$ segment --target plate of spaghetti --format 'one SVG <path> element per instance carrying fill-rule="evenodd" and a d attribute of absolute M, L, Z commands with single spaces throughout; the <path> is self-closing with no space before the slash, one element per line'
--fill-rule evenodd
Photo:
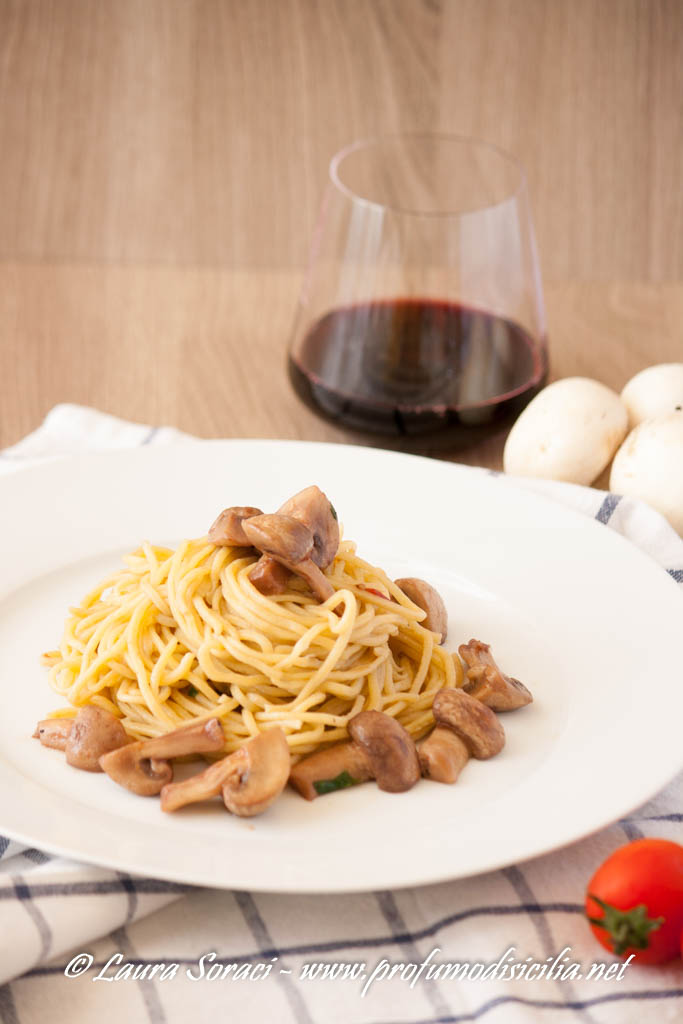
<path fill-rule="evenodd" d="M 0 832 L 73 858 L 180 882 L 266 891 L 336 892 L 421 884 L 485 871 L 548 851 L 596 830 L 649 798 L 681 768 L 677 730 L 683 699 L 669 666 L 682 663 L 681 598 L 675 583 L 642 553 L 601 525 L 492 474 L 412 456 L 349 446 L 267 441 L 187 442 L 176 445 L 54 461 L 0 481 L 4 523 L 0 593 L 0 678 L 4 696 L 0 728 Z M 603 788 L 606 727 L 645 752 Z M 658 679 L 656 697 L 644 690 L 652 678 Z"/>

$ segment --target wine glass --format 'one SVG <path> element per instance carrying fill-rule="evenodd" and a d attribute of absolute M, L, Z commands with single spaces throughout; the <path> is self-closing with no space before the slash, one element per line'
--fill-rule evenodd
<path fill-rule="evenodd" d="M 290 378 L 298 395 L 318 413 L 348 428 L 403 439 L 463 445 L 498 431 L 526 405 L 547 379 L 548 364 L 542 292 L 524 171 L 516 160 L 493 145 L 466 137 L 406 133 L 355 142 L 333 157 L 296 318 L 288 361 Z"/>

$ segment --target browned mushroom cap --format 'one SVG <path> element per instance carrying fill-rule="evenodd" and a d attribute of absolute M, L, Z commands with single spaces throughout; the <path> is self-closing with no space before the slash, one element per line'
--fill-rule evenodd
<path fill-rule="evenodd" d="M 448 617 L 445 605 L 438 591 L 424 580 L 417 578 L 403 578 L 395 580 L 396 584 L 411 601 L 427 613 L 421 623 L 426 629 L 440 634 L 441 642 L 445 641 L 447 633 Z"/>
<path fill-rule="evenodd" d="M 95 705 L 89 705 L 80 709 L 75 717 L 65 746 L 67 762 L 74 767 L 87 771 L 102 772 L 98 759 L 103 755 L 121 747 L 129 742 L 129 738 L 120 721 L 110 712 Z"/>
<path fill-rule="evenodd" d="M 299 492 L 283 504 L 277 512 L 296 519 L 308 527 L 313 534 L 314 544 L 310 557 L 319 568 L 323 569 L 329 566 L 335 558 L 339 544 L 339 529 L 336 513 L 326 495 L 317 486 L 312 485 Z"/>
<path fill-rule="evenodd" d="M 289 782 L 305 799 L 312 800 L 321 795 L 351 786 L 374 778 L 366 750 L 355 742 L 344 742 L 318 751 L 304 758 L 290 769 Z"/>
<path fill-rule="evenodd" d="M 396 719 L 384 713 L 376 711 L 363 711 L 349 720 L 348 729 L 351 738 L 362 747 L 366 754 L 374 777 L 380 789 L 390 792 L 402 792 L 411 788 L 420 779 L 420 767 L 415 745 L 411 737 Z"/>
<path fill-rule="evenodd" d="M 517 679 L 507 676 L 500 670 L 491 654 L 489 645 L 472 638 L 468 644 L 460 645 L 458 649 L 467 666 L 466 677 L 462 689 L 495 711 L 511 711 L 527 705 L 533 701 L 533 696 L 526 686 Z"/>
<path fill-rule="evenodd" d="M 38 738 L 42 745 L 55 749 L 65 750 L 68 737 L 73 724 L 74 719 L 58 718 L 39 721 L 33 734 L 33 738 Z"/>
<path fill-rule="evenodd" d="M 267 809 L 280 794 L 286 785 L 290 770 L 290 753 L 284 732 L 277 726 L 252 738 L 238 751 L 243 759 L 237 774 L 231 776 L 223 783 L 222 790 L 223 799 L 227 809 L 238 816 L 247 817 L 258 815 Z"/>
<path fill-rule="evenodd" d="M 291 572 L 271 556 L 263 554 L 249 574 L 249 579 L 260 592 L 267 596 L 286 593 L 289 588 L 289 583 Z"/>
<path fill-rule="evenodd" d="M 434 781 L 452 784 L 456 782 L 464 766 L 469 758 L 469 750 L 463 741 L 449 728 L 437 725 L 428 736 L 417 744 L 417 749 L 423 776 Z"/>
<path fill-rule="evenodd" d="M 132 743 L 104 755 L 100 759 L 100 766 L 112 779 L 138 795 L 155 795 L 173 778 L 173 770 L 167 759 L 218 750 L 224 746 L 224 735 L 219 719 L 213 718 L 185 726 L 157 738 Z"/>
<path fill-rule="evenodd" d="M 220 546 L 230 545 L 235 546 L 251 546 L 244 533 L 242 526 L 243 520 L 262 514 L 261 510 L 255 507 L 245 507 L 237 506 L 228 508 L 222 511 L 211 526 L 208 533 L 208 539 L 214 544 Z"/>
<path fill-rule="evenodd" d="M 327 600 L 334 592 L 333 587 L 310 557 L 313 547 L 313 534 L 307 526 L 292 517 L 279 514 L 257 516 L 244 522 L 244 530 L 251 544 L 278 561 L 286 568 L 305 579 L 318 599 L 322 601 Z"/>
<path fill-rule="evenodd" d="M 314 543 L 312 532 L 306 525 L 289 516 L 278 514 L 267 515 L 263 514 L 244 521 L 243 529 L 250 543 L 261 551 L 286 560 L 290 563 L 297 563 L 309 557 Z"/>
<path fill-rule="evenodd" d="M 113 781 L 134 793 L 143 796 L 150 796 L 158 794 L 163 786 L 172 780 L 173 774 L 172 766 L 167 760 L 144 756 L 141 752 L 142 743 L 132 743 L 100 757 L 100 765 Z"/>
<path fill-rule="evenodd" d="M 433 702 L 433 712 L 437 725 L 447 726 L 463 741 L 472 756 L 478 759 L 488 759 L 501 751 L 505 742 L 505 734 L 503 728 L 492 710 L 460 689 L 444 688 L 436 693 Z"/>
<path fill-rule="evenodd" d="M 215 763 L 200 773 L 182 782 L 165 785 L 161 792 L 161 809 L 170 812 L 188 804 L 210 799 L 222 791 L 226 808 L 241 816 L 252 816 L 262 812 L 277 797 L 286 784 L 290 763 L 289 749 L 283 731 L 278 727 L 269 730 L 253 738 L 232 754 Z"/>

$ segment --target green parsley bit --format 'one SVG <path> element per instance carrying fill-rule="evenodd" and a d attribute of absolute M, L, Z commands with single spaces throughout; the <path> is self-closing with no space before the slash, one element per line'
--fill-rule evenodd
<path fill-rule="evenodd" d="M 314 788 L 319 795 L 324 795 L 331 792 L 359 784 L 359 780 L 355 779 L 346 771 L 342 771 L 338 776 L 333 779 L 318 780 L 313 783 Z"/>
<path fill-rule="evenodd" d="M 194 685 L 190 685 L 188 689 L 187 694 L 190 698 L 193 698 L 197 696 L 199 692 L 195 686 Z"/>

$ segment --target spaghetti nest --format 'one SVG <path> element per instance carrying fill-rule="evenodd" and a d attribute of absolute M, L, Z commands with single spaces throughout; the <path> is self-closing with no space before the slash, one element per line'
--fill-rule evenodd
<path fill-rule="evenodd" d="M 230 752 L 267 727 L 281 726 L 295 758 L 347 737 L 348 719 L 363 710 L 379 710 L 397 718 L 415 739 L 433 726 L 432 699 L 437 689 L 462 683 L 461 663 L 437 644 L 440 637 L 419 625 L 425 614 L 382 572 L 357 556 L 354 543 L 342 541 L 332 565 L 325 572 L 335 593 L 321 605 L 296 577 L 285 595 L 263 596 L 248 578 L 257 556 L 231 546 L 217 547 L 204 538 L 185 541 L 175 550 L 146 544 L 124 559 L 126 568 L 102 581 L 68 616 L 60 649 L 44 654 L 52 687 L 72 705 L 56 714 L 68 716 L 87 703 L 101 706 L 119 717 L 129 736 L 139 739 L 160 735 L 198 718 L 219 717 L 226 737 L 225 752 Z"/>

